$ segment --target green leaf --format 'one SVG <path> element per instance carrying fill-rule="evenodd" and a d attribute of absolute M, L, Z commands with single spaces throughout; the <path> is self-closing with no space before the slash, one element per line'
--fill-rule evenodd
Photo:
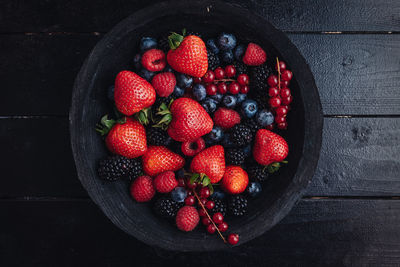
<path fill-rule="evenodd" d="M 192 184 L 195 182 L 196 182 L 200 175 L 196 173 L 197 174 L 193 174 L 190 179 L 189 181 L 191 185 Z"/>
<path fill-rule="evenodd" d="M 208 186 L 209 185 L 211 181 L 210 180 L 207 176 L 205 176 L 202 181 L 202 185 L 204 186 Z"/>
<path fill-rule="evenodd" d="M 120 124 L 122 124 L 126 123 L 126 117 L 124 117 L 119 119 L 116 121 Z"/>
<path fill-rule="evenodd" d="M 184 38 L 184 36 L 176 33 L 174 32 L 173 32 L 169 35 L 168 39 L 169 45 L 172 50 L 174 50 L 179 47 Z"/>
<path fill-rule="evenodd" d="M 212 195 L 214 192 L 213 186 L 210 182 L 210 184 L 208 184 L 208 187 L 210 191 L 210 195 Z"/>
<path fill-rule="evenodd" d="M 186 32 L 186 28 L 183 28 L 182 33 L 183 36 L 186 36 L 187 30 Z"/>

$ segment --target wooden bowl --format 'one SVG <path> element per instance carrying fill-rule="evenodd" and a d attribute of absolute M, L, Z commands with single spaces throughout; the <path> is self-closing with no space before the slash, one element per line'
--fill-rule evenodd
<path fill-rule="evenodd" d="M 216 235 L 209 235 L 202 228 L 189 233 L 181 232 L 171 223 L 154 215 L 149 205 L 136 203 L 131 199 L 127 182 L 104 182 L 97 177 L 96 168 L 97 162 L 107 154 L 103 140 L 95 131 L 95 126 L 101 116 L 112 111 L 111 106 L 106 97 L 107 87 L 112 84 L 117 73 L 124 69 L 131 69 L 134 55 L 138 48 L 139 39 L 143 36 L 159 36 L 170 31 L 179 31 L 184 28 L 214 36 L 223 31 L 234 33 L 240 40 L 256 42 L 266 49 L 268 56 L 276 56 L 285 61 L 295 75 L 290 87 L 294 98 L 289 115 L 289 129 L 285 134 L 290 149 L 288 166 L 281 169 L 279 175 L 263 185 L 262 195 L 250 202 L 248 214 L 241 218 L 235 218 L 229 221 L 229 232 L 237 232 L 240 236 L 240 245 L 262 234 L 282 219 L 290 210 L 303 193 L 305 188 L 312 178 L 318 161 L 321 144 L 323 119 L 318 91 L 312 74 L 305 60 L 286 35 L 272 26 L 268 21 L 244 9 L 229 4 L 213 1 L 173 1 L 160 3 L 151 7 L 138 11 L 117 25 L 97 44 L 84 63 L 75 81 L 70 114 L 70 129 L 73 152 L 79 178 L 93 200 L 113 223 L 127 233 L 148 244 L 171 250 L 190 251 L 204 251 L 228 248 Z"/>

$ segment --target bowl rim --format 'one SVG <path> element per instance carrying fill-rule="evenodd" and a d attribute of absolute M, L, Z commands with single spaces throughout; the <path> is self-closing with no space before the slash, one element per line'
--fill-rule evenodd
<path fill-rule="evenodd" d="M 117 218 L 100 194 L 96 194 L 90 189 L 92 185 L 90 181 L 92 175 L 88 170 L 86 159 L 82 153 L 82 143 L 79 138 L 80 128 L 83 123 L 81 117 L 83 110 L 81 105 L 84 99 L 87 88 L 84 84 L 91 84 L 96 78 L 97 60 L 95 55 L 117 36 L 130 28 L 144 26 L 150 14 L 162 16 L 186 13 L 191 14 L 192 10 L 201 10 L 205 17 L 211 12 L 224 12 L 228 10 L 230 14 L 242 17 L 245 23 L 251 23 L 252 27 L 256 27 L 262 31 L 268 31 L 271 35 L 269 39 L 276 49 L 276 44 L 281 45 L 278 50 L 296 73 L 296 80 L 302 93 L 301 95 L 304 107 L 304 140 L 301 157 L 299 161 L 297 170 L 288 186 L 284 190 L 283 194 L 271 206 L 268 212 L 260 212 L 256 218 L 252 221 L 250 225 L 262 226 L 247 232 L 246 236 L 241 236 L 239 244 L 243 244 L 263 234 L 287 215 L 292 208 L 304 193 L 314 174 L 318 162 L 322 141 L 323 115 L 318 90 L 312 73 L 307 63 L 296 47 L 284 33 L 273 26 L 264 18 L 242 7 L 232 4 L 216 1 L 207 0 L 183 1 L 173 0 L 155 4 L 137 11 L 120 22 L 115 26 L 97 43 L 84 62 L 76 78 L 73 89 L 69 118 L 70 134 L 72 150 L 79 179 L 91 198 L 112 222 L 125 232 L 150 245 L 160 247 L 168 250 L 191 251 L 206 251 L 226 248 L 227 246 L 221 242 L 209 246 L 205 245 L 196 245 L 193 241 L 190 245 L 177 242 L 173 244 L 160 242 L 158 237 L 137 227 L 133 230 Z M 264 22 L 256 25 L 252 21 Z M 307 97 L 304 96 L 305 88 L 307 89 Z"/>

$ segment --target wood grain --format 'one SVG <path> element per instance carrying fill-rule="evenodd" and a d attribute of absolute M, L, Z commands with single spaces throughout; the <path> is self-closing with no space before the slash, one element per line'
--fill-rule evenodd
<path fill-rule="evenodd" d="M 400 115 L 400 52 L 400 35 L 329 35 L 307 34 L 289 34 L 289 36 L 305 57 L 313 72 L 320 93 L 324 115 Z M 3 52 L 0 56 L 0 76 L 3 86 L 3 91 L 7 98 L 0 98 L 0 115 L 67 115 L 69 110 L 73 81 L 84 60 L 101 36 L 93 34 L 53 35 L 35 35 L 0 35 L 0 48 Z"/>
<path fill-rule="evenodd" d="M 314 2 L 303 0 L 299 1 L 281 0 L 264 1 L 260 0 L 243 1 L 237 0 L 230 0 L 229 2 L 251 10 L 265 17 L 279 29 L 289 31 L 400 31 L 400 6 L 399 1 L 393 0 L 388 1 L 380 0 L 366 0 L 361 3 L 355 0 L 345 1 L 333 1 L 325 0 Z M 42 0 L 33 2 L 28 0 L 16 1 L 10 1 L 2 0 L 0 12 L 0 32 L 105 32 L 128 15 L 142 8 L 162 1 L 134 1 L 122 0 L 116 1 L 108 0 L 94 1 L 85 0 L 81 1 L 73 0 L 50 1 Z M 204 1 L 204 7 L 212 5 L 213 0 Z"/>
<path fill-rule="evenodd" d="M 0 209 L 6 215 L 0 221 L 0 245 L 1 251 L 0 266 L 125 266 L 134 264 L 136 266 L 159 266 L 160 262 L 167 266 L 379 266 L 397 266 L 400 259 L 400 234 L 398 230 L 400 206 L 400 200 L 302 200 L 298 204 L 284 220 L 264 235 L 240 247 L 208 253 L 177 253 L 150 247 L 121 231 L 112 224 L 90 200 L 79 201 L 0 201 Z"/>
<path fill-rule="evenodd" d="M 400 196 L 400 144 L 399 140 L 400 132 L 400 118 L 325 118 L 321 154 L 318 167 L 312 182 L 309 186 L 307 196 Z M 0 119 L 0 142 L 3 155 L 3 162 L 0 166 L 0 173 L 7 173 L 7 177 L 0 180 L 0 197 L 4 198 L 33 196 L 38 197 L 88 197 L 86 193 L 79 182 L 76 173 L 70 149 L 67 119 L 47 118 L 43 119 Z"/>

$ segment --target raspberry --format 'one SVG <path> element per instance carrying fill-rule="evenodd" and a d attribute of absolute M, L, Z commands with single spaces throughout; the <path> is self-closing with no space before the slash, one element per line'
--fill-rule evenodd
<path fill-rule="evenodd" d="M 142 57 L 141 62 L 144 68 L 150 71 L 157 72 L 157 71 L 161 71 L 165 68 L 166 64 L 166 59 L 165 55 L 163 51 L 158 49 L 150 49 L 145 52 Z"/>
<path fill-rule="evenodd" d="M 176 79 L 174 74 L 170 72 L 163 72 L 165 73 L 160 73 L 155 75 L 153 78 L 151 83 L 156 92 L 158 96 L 163 97 L 167 97 L 173 93 L 176 83 Z"/>
<path fill-rule="evenodd" d="M 138 202 L 146 202 L 152 199 L 155 194 L 155 190 L 153 184 L 152 178 L 149 176 L 141 176 L 137 178 L 136 178 L 134 182 L 132 184 L 130 190 L 132 197 Z"/>
<path fill-rule="evenodd" d="M 171 171 L 167 171 L 157 175 L 154 179 L 153 183 L 155 188 L 157 192 L 163 193 L 167 193 L 171 192 L 174 188 L 178 186 L 178 182 L 175 177 L 175 173 Z"/>
<path fill-rule="evenodd" d="M 184 206 L 177 212 L 176 219 L 176 224 L 178 228 L 179 229 L 183 231 L 191 231 L 198 225 L 200 218 L 198 211 L 192 206 Z"/>

